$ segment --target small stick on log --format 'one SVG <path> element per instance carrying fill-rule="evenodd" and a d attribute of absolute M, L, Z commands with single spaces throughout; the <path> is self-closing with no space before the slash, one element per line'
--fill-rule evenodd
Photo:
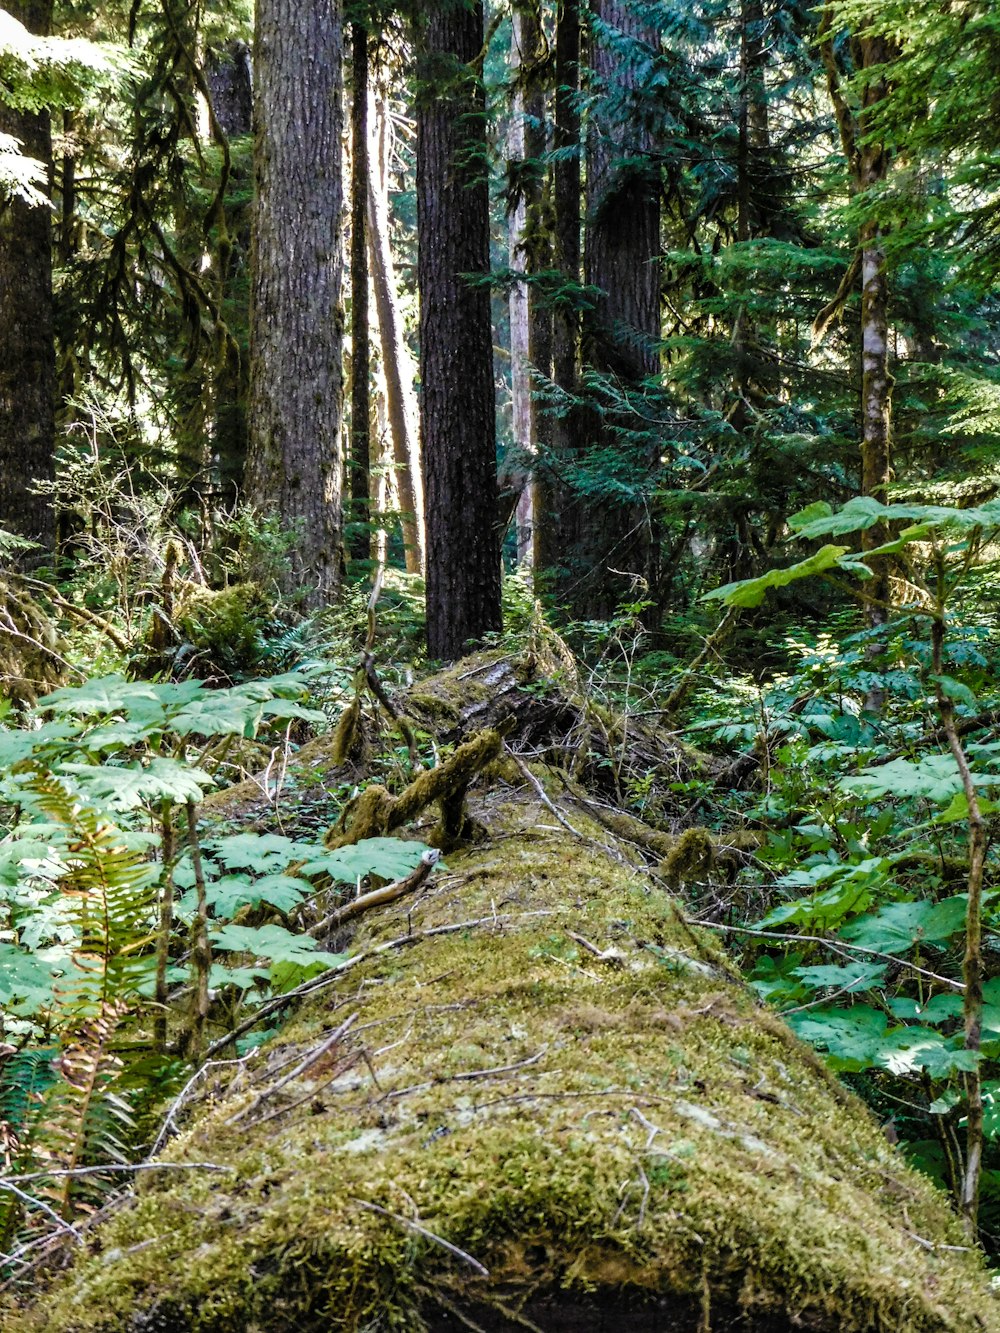
<path fill-rule="evenodd" d="M 383 1208 L 378 1205 L 355 1198 L 351 1202 L 364 1209 L 390 1219 L 411 1230 L 443 1248 L 454 1256 L 466 1263 L 481 1277 L 490 1277 L 489 1270 L 471 1255 L 417 1222 Z"/>
<path fill-rule="evenodd" d="M 441 857 L 440 851 L 432 848 L 424 852 L 417 866 L 409 876 L 354 899 L 335 910 L 309 930 L 310 937 L 321 937 L 342 924 L 376 907 L 393 902 L 406 895 L 414 892 L 425 883 Z"/>

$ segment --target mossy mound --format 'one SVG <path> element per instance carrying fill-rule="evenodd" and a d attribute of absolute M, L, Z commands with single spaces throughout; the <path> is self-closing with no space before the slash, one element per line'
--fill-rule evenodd
<path fill-rule="evenodd" d="M 61 645 L 55 622 L 50 614 L 32 594 L 15 579 L 0 578 L 0 691 L 3 697 L 20 706 L 34 704 L 38 698 L 63 683 L 66 665 L 59 652 Z"/>
<path fill-rule="evenodd" d="M 424 896 L 369 917 L 353 946 L 367 957 L 309 1004 L 272 1045 L 243 1062 L 211 1070 L 166 1158 L 229 1169 L 150 1172 L 43 1300 L 1 1318 L 5 1333 L 159 1330 L 163 1333 L 309 1333 L 322 1330 L 640 1330 L 867 1333 L 1000 1330 L 1000 1304 L 941 1195 L 903 1163 L 864 1109 L 774 1017 L 757 1007 L 713 945 L 687 928 L 671 899 L 630 864 L 606 830 L 573 811 L 573 834 L 528 792 L 506 789 L 480 801 L 473 812 L 490 834 L 472 850 L 454 854 Z M 348 1030 L 301 1073 L 288 1077 L 349 1018 Z"/>

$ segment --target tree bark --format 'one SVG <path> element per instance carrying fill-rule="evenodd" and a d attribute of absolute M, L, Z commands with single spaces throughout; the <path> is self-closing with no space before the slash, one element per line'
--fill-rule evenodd
<path fill-rule="evenodd" d="M 862 387 L 861 398 L 862 426 L 862 493 L 886 504 L 891 474 L 891 399 L 893 384 L 889 356 L 889 286 L 885 253 L 877 220 L 871 219 L 863 223 L 860 236 L 862 283 Z M 872 110 L 887 96 L 887 84 L 884 78 L 866 83 L 859 120 L 858 189 L 863 193 L 874 190 L 886 179 L 889 155 L 883 143 L 870 141 Z M 888 622 L 890 598 L 890 558 L 874 557 L 869 562 L 875 576 L 868 587 L 869 622 L 874 628 Z M 879 36 L 859 39 L 862 70 L 887 64 L 891 57 L 888 43 Z M 862 549 L 871 550 L 890 539 L 887 525 L 877 524 L 862 533 Z"/>
<path fill-rule="evenodd" d="M 433 7 L 425 18 L 419 70 L 424 88 L 418 107 L 417 178 L 419 260 L 422 449 L 427 503 L 427 645 L 431 658 L 452 660 L 501 625 L 500 554 L 496 520 L 497 496 L 492 337 L 489 288 L 489 199 L 486 169 L 485 97 L 477 63 L 484 40 L 483 6 L 458 7 L 445 3 Z"/>
<path fill-rule="evenodd" d="M 869 218 L 860 226 L 859 243 L 862 284 L 861 335 L 861 493 L 885 502 L 891 475 L 891 399 L 893 384 L 888 333 L 889 285 L 884 248 L 877 219 Z M 876 189 L 887 177 L 890 155 L 885 145 L 872 137 L 872 113 L 889 92 L 886 77 L 866 80 L 860 113 L 856 114 L 845 97 L 834 44 L 832 7 L 825 7 L 819 29 L 820 47 L 853 195 L 860 195 Z M 890 612 L 890 558 L 882 556 L 868 560 L 874 576 L 868 587 L 867 615 L 870 626 L 876 629 L 887 623 Z M 891 43 L 879 35 L 856 38 L 851 48 L 856 69 L 866 71 L 889 64 L 895 54 Z M 862 533 L 862 550 L 870 551 L 888 540 L 887 525 L 877 524 Z M 874 688 L 868 695 L 868 708 L 880 712 L 884 692 Z M 843 283 L 836 302 L 845 301 L 849 291 Z"/>
<path fill-rule="evenodd" d="M 659 34 L 627 0 L 595 0 L 590 64 L 598 101 L 591 121 L 587 147 L 587 216 L 585 276 L 597 294 L 585 327 L 585 361 L 627 392 L 658 371 L 657 341 L 660 333 L 659 225 L 660 219 L 659 171 L 649 159 L 654 146 L 639 114 L 608 114 L 601 100 L 624 97 L 624 110 L 644 96 L 630 62 L 622 54 L 621 38 L 656 48 Z M 618 496 L 593 503 L 586 516 L 590 570 L 579 583 L 575 611 L 588 618 L 608 618 L 630 587 L 620 578 L 623 573 L 643 580 L 650 594 L 656 594 L 656 546 L 653 520 L 643 501 L 622 501 Z M 623 476 L 628 488 L 642 488 L 656 461 L 633 446 Z M 611 434 L 608 421 L 593 420 L 590 435 L 596 447 L 620 451 L 629 436 Z"/>
<path fill-rule="evenodd" d="M 406 571 L 417 574 L 423 573 L 425 546 L 423 481 L 421 470 L 413 363 L 404 335 L 390 241 L 388 140 L 389 116 L 386 102 L 380 101 L 369 118 L 372 134 L 369 181 L 368 208 L 370 265 L 385 386 L 386 411 L 398 491 Z"/>
<path fill-rule="evenodd" d="M 29 206 L 22 198 L 0 199 L 0 526 L 38 543 L 49 554 L 54 550 L 55 528 L 52 497 L 33 494 L 33 483 L 54 481 L 56 370 L 52 276 L 52 220 L 47 206 Z M 0 131 L 20 139 L 25 154 L 47 165 L 51 180 L 52 150 L 49 112 L 20 112 L 0 103 Z M 50 33 L 54 0 L 5 0 L 6 11 L 37 36 Z"/>
<path fill-rule="evenodd" d="M 218 259 L 221 268 L 220 287 L 228 334 L 212 379 L 213 406 L 211 432 L 212 463 L 222 487 L 224 498 L 231 503 L 242 484 L 248 448 L 249 361 L 247 343 L 248 308 L 245 294 L 251 247 L 250 208 L 240 199 L 247 186 L 248 171 L 234 151 L 230 169 L 232 199 L 226 201 L 226 244 Z M 253 87 L 251 53 L 244 41 L 233 41 L 218 51 L 209 50 L 204 74 L 218 124 L 230 142 L 253 134 Z"/>
<path fill-rule="evenodd" d="M 258 0 L 254 47 L 255 167 L 256 186 L 251 313 L 250 415 L 246 494 L 257 511 L 278 515 L 284 527 L 298 532 L 286 591 L 302 590 L 306 607 L 322 606 L 339 584 L 342 571 L 342 347 L 343 339 L 341 227 L 342 215 L 341 142 L 343 127 L 341 5 L 335 0 Z"/>
<path fill-rule="evenodd" d="M 509 300 L 513 466 L 505 461 L 504 487 L 514 491 L 517 560 L 520 565 L 531 557 L 534 520 L 529 460 L 537 449 L 532 416 L 532 391 L 530 357 L 530 289 L 526 282 L 513 280 L 510 287 Z M 522 72 L 530 23 L 523 11 L 515 9 L 512 15 L 511 48 L 511 72 L 515 82 L 507 149 L 509 179 L 522 170 L 526 156 L 526 104 Z M 527 227 L 528 203 L 526 191 L 520 187 L 508 214 L 508 247 L 510 269 L 515 273 L 525 262 L 524 245 Z"/>
<path fill-rule="evenodd" d="M 508 218 L 510 268 L 524 273 L 527 280 L 512 283 L 510 297 L 512 409 L 515 452 L 514 467 L 508 471 L 508 483 L 520 490 L 515 512 L 518 561 L 539 567 L 536 558 L 540 550 L 538 529 L 549 496 L 538 454 L 548 452 L 550 417 L 541 409 L 534 377 L 549 380 L 552 370 L 552 307 L 529 279 L 552 266 L 551 235 L 547 224 L 543 156 L 547 146 L 545 90 L 541 75 L 544 57 L 542 21 L 538 0 L 523 0 L 512 14 L 511 70 L 516 80 L 508 142 L 509 178 L 515 192 Z"/>
<path fill-rule="evenodd" d="M 751 240 L 755 232 L 753 212 L 753 187 L 760 153 L 767 150 L 769 137 L 768 116 L 764 75 L 764 37 L 765 23 L 762 0 L 742 0 L 740 11 L 740 91 L 738 121 L 737 176 L 737 242 L 745 244 Z M 758 395 L 754 381 L 755 366 L 751 351 L 755 335 L 753 320 L 746 300 L 741 300 L 735 318 L 732 338 L 735 369 L 735 400 L 728 414 L 728 422 L 738 434 L 744 432 L 751 422 L 751 403 Z M 740 279 L 740 289 L 747 285 Z"/>
<path fill-rule="evenodd" d="M 552 356 L 553 380 L 561 401 L 549 424 L 549 448 L 544 471 L 539 472 L 539 501 L 536 527 L 535 568 L 554 572 L 557 596 L 561 589 L 565 555 L 579 543 L 579 499 L 565 483 L 565 469 L 579 447 L 575 413 L 568 407 L 577 390 L 580 322 L 576 304 L 566 299 L 556 302 L 552 314 Z M 555 48 L 555 85 L 554 148 L 557 154 L 552 168 L 554 265 L 564 286 L 578 285 L 581 275 L 581 192 L 582 188 L 581 127 L 579 100 L 581 42 L 580 0 L 562 0 L 558 13 Z"/>
<path fill-rule="evenodd" d="M 351 544 L 353 558 L 361 560 L 369 559 L 372 545 L 369 525 L 372 497 L 370 455 L 371 419 L 367 211 L 369 190 L 368 95 L 369 70 L 367 29 L 362 23 L 353 23 L 351 29 L 352 59 L 352 98 L 351 309 L 351 387 L 350 484 L 353 522 L 360 526 Z"/>

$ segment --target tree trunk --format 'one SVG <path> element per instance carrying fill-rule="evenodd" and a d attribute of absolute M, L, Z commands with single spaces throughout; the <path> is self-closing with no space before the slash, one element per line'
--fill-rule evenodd
<path fill-rule="evenodd" d="M 524 273 L 528 279 L 552 266 L 550 234 L 545 217 L 545 190 L 543 156 L 547 146 L 545 92 L 542 76 L 544 49 L 541 16 L 537 0 L 523 0 L 512 16 L 511 68 L 516 81 L 508 143 L 509 180 L 516 190 L 508 218 L 510 268 Z M 538 526 L 549 497 L 537 456 L 546 450 L 550 419 L 540 406 L 534 378 L 550 379 L 552 368 L 552 309 L 529 280 L 512 283 L 510 297 L 512 408 L 515 454 L 513 468 L 507 469 L 507 483 L 520 491 L 516 509 L 518 563 L 534 563 L 539 549 Z"/>
<path fill-rule="evenodd" d="M 890 369 L 888 305 L 889 291 L 886 258 L 877 221 L 873 219 L 863 223 L 860 236 L 862 281 L 861 329 L 862 341 L 862 379 L 861 402 L 862 428 L 862 494 L 886 503 L 891 473 L 891 399 L 893 380 Z M 879 79 L 866 84 L 859 121 L 858 187 L 861 193 L 875 190 L 886 179 L 889 154 L 882 143 L 867 141 L 872 129 L 870 112 L 887 96 L 887 81 Z M 870 562 L 874 577 L 865 590 L 870 597 L 869 622 L 874 628 L 888 622 L 890 594 L 890 563 L 887 557 L 874 557 Z M 890 56 L 888 43 L 881 37 L 859 39 L 861 66 L 865 70 L 888 63 Z M 878 524 L 862 532 L 862 549 L 871 550 L 890 539 L 887 525 Z"/>
<path fill-rule="evenodd" d="M 0 526 L 36 542 L 49 554 L 54 549 L 55 529 L 52 496 L 36 496 L 31 488 L 36 481 L 52 483 L 54 476 L 56 369 L 52 280 L 52 220 L 47 206 L 30 206 L 20 198 L 0 199 Z M 24 153 L 52 169 L 52 151 L 49 112 L 18 112 L 0 102 L 0 131 L 20 139 Z M 6 11 L 37 36 L 49 34 L 54 0 L 5 0 Z"/>
<path fill-rule="evenodd" d="M 353 559 L 369 560 L 372 546 L 370 528 L 371 488 L 370 446 L 371 422 L 368 261 L 367 256 L 367 212 L 369 188 L 368 97 L 369 70 L 367 29 L 362 23 L 353 23 L 351 30 L 352 56 L 352 114 L 351 295 L 351 388 L 350 483 L 353 522 L 360 526 L 350 546 Z"/>
<path fill-rule="evenodd" d="M 559 301 L 552 312 L 552 354 L 553 382 L 560 396 L 559 409 L 553 414 L 548 428 L 549 446 L 545 469 L 539 473 L 539 500 L 536 529 L 535 568 L 554 572 L 557 595 L 561 589 L 565 555 L 579 544 L 579 498 L 565 482 L 565 469 L 579 447 L 575 413 L 569 410 L 569 402 L 577 391 L 580 317 L 573 302 Z M 579 284 L 581 273 L 581 124 L 579 103 L 581 24 L 579 0 L 562 0 L 558 14 L 555 48 L 555 101 L 554 146 L 557 155 L 552 170 L 554 245 L 554 265 L 563 284 Z"/>
<path fill-rule="evenodd" d="M 629 60 L 622 55 L 622 38 L 656 48 L 659 34 L 625 0 L 595 0 L 590 69 L 599 100 L 591 121 L 587 147 L 587 185 L 586 282 L 598 291 L 593 309 L 585 319 L 586 361 L 626 392 L 659 370 L 656 343 L 660 332 L 659 227 L 660 213 L 659 173 L 649 159 L 653 146 L 638 114 L 609 116 L 600 101 L 625 97 L 625 110 L 645 96 Z M 617 497 L 592 504 L 587 516 L 591 571 L 581 583 L 574 608 L 587 618 L 608 618 L 629 587 L 620 574 L 635 575 L 653 595 L 656 589 L 656 549 L 652 519 L 643 501 L 626 502 Z M 656 461 L 642 444 L 627 448 L 628 458 L 621 477 L 629 488 L 643 488 Z M 606 422 L 593 421 L 590 440 L 599 447 L 620 450 L 628 435 L 611 435 Z M 601 32 L 606 26 L 615 37 Z"/>
<path fill-rule="evenodd" d="M 764 68 L 764 34 L 765 22 L 761 0 L 743 0 L 740 11 L 740 90 L 738 120 L 737 177 L 737 242 L 748 243 L 754 235 L 754 219 L 752 215 L 753 188 L 759 155 L 768 148 L 769 133 Z M 751 351 L 755 333 L 752 317 L 745 300 L 741 300 L 735 318 L 733 332 L 733 354 L 736 371 L 734 379 L 735 401 L 728 414 L 729 423 L 737 433 L 742 433 L 750 425 L 752 400 L 759 396 L 754 385 L 754 367 Z M 738 289 L 745 289 L 746 283 L 741 278 Z"/>
<path fill-rule="evenodd" d="M 285 528 L 298 532 L 287 591 L 303 589 L 306 606 L 321 606 L 338 585 L 342 570 L 342 344 L 343 340 L 341 227 L 342 215 L 341 142 L 343 127 L 341 9 L 333 0 L 258 0 L 255 35 L 255 168 L 256 186 L 251 314 L 250 413 L 246 490 L 250 502 L 261 513 L 277 514 Z"/>
<path fill-rule="evenodd" d="M 217 259 L 222 269 L 220 286 L 224 312 L 229 335 L 212 379 L 213 406 L 211 432 L 212 463 L 222 487 L 224 499 L 230 504 L 241 487 L 247 457 L 249 373 L 247 338 L 248 313 L 245 292 L 251 245 L 249 207 L 240 199 L 246 189 L 248 172 L 234 152 L 230 170 L 231 199 L 226 201 L 226 247 Z M 253 83 L 250 50 L 243 41 L 233 41 L 220 51 L 209 51 L 204 73 L 216 119 L 230 142 L 250 135 L 253 129 L 252 116 Z"/>
<path fill-rule="evenodd" d="M 536 451 L 532 404 L 530 349 L 530 288 L 525 281 L 511 281 L 509 299 L 513 455 L 504 463 L 502 488 L 514 492 L 517 560 L 520 564 L 531 558 L 534 518 L 530 478 L 530 460 Z M 526 158 L 526 104 L 523 71 L 530 22 L 522 10 L 515 9 L 512 16 L 511 49 L 511 75 L 516 80 L 508 139 L 508 179 L 513 182 L 515 173 L 521 172 Z M 521 185 L 508 214 L 508 247 L 510 268 L 514 273 L 527 264 L 524 248 L 527 226 L 528 204 L 527 193 Z"/>
<path fill-rule="evenodd" d="M 423 481 L 421 470 L 417 421 L 418 409 L 413 388 L 414 366 L 404 335 L 390 242 L 388 152 L 389 118 L 387 105 L 380 101 L 369 119 L 373 135 L 370 159 L 368 209 L 370 265 L 385 385 L 386 411 L 399 496 L 406 571 L 416 574 L 423 573 L 425 546 Z"/>
<path fill-rule="evenodd" d="M 891 398 L 893 385 L 888 334 L 889 283 L 878 221 L 871 217 L 860 226 L 859 243 L 862 284 L 861 336 L 862 347 L 861 420 L 861 493 L 885 502 L 891 475 Z M 831 98 L 854 196 L 877 189 L 887 177 L 890 156 L 884 144 L 872 138 L 872 113 L 889 92 L 886 77 L 870 78 L 865 82 L 860 113 L 856 115 L 844 94 L 834 43 L 833 10 L 829 5 L 823 10 L 818 35 Z M 876 557 L 869 561 L 874 577 L 866 587 L 869 626 L 876 629 L 887 622 L 890 611 L 890 558 Z M 880 35 L 857 38 L 851 45 L 855 68 L 863 72 L 889 64 L 894 54 L 892 44 Z M 862 550 L 871 550 L 887 541 L 889 533 L 885 524 L 877 524 L 862 533 Z M 880 712 L 885 693 L 876 688 L 869 692 L 868 708 Z M 844 284 L 829 309 L 839 308 L 848 297 L 851 288 Z"/>
<path fill-rule="evenodd" d="M 477 62 L 484 41 L 483 4 L 463 8 L 442 2 L 425 17 L 420 71 L 425 90 L 418 107 L 417 178 L 419 261 L 422 447 L 427 504 L 427 592 L 428 648 L 431 658 L 454 660 L 487 632 L 501 628 L 500 555 L 496 521 L 497 496 L 492 337 L 489 286 L 489 199 L 486 169 L 485 97 Z"/>

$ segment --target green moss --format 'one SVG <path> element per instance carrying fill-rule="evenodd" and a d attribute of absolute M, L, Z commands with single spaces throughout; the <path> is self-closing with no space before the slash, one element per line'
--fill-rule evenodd
<path fill-rule="evenodd" d="M 100 1229 L 100 1242 L 30 1310 L 2 1312 L 5 1333 L 113 1331 L 161 1326 L 198 1332 L 424 1329 L 445 1308 L 487 1310 L 547 1299 L 556 1329 L 561 1299 L 615 1301 L 636 1308 L 667 1296 L 696 1310 L 733 1309 L 828 1333 L 929 1333 L 1000 1329 L 1000 1313 L 976 1256 L 960 1250 L 962 1231 L 930 1183 L 907 1169 L 859 1103 L 835 1084 L 777 1020 L 764 1014 L 681 920 L 671 899 L 601 847 L 608 833 L 582 816 L 573 820 L 582 837 L 532 826 L 527 809 L 493 797 L 477 810 L 493 841 L 449 858 L 449 869 L 420 900 L 367 920 L 359 949 L 409 938 L 415 942 L 376 954 L 302 1012 L 246 1075 L 220 1069 L 168 1157 L 231 1166 L 232 1175 L 172 1172 L 144 1177 L 135 1200 Z M 354 1038 L 293 1084 L 277 1090 L 278 1061 L 292 1061 L 355 1011 Z M 431 1237 L 439 1236 L 489 1269 L 485 1279 Z M 263 1092 L 266 1100 L 235 1122 L 231 1118 Z"/>

